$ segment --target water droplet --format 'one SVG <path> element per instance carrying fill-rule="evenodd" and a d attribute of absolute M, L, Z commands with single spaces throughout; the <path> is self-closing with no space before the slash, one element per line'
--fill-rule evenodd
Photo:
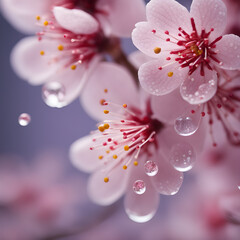
<path fill-rule="evenodd" d="M 240 189 L 240 184 L 238 187 L 239 191 Z"/>
<path fill-rule="evenodd" d="M 133 187 L 133 191 L 137 194 L 141 195 L 142 194 L 146 191 L 146 187 L 145 182 L 141 180 L 138 180 L 134 182 Z"/>
<path fill-rule="evenodd" d="M 158 171 L 158 167 L 156 163 L 153 161 L 150 160 L 148 161 L 144 164 L 145 172 L 148 176 L 154 176 L 156 175 Z"/>
<path fill-rule="evenodd" d="M 183 136 L 189 136 L 195 133 L 198 128 L 198 126 L 194 124 L 194 123 L 191 117 L 178 117 L 175 121 L 174 127 L 176 132 L 180 135 Z"/>
<path fill-rule="evenodd" d="M 65 94 L 65 90 L 63 86 L 60 83 L 56 82 L 49 82 L 44 85 L 42 89 L 42 95 L 43 99 L 48 106 L 53 107 L 60 108 L 66 105 L 64 101 Z"/>
<path fill-rule="evenodd" d="M 133 221 L 139 223 L 143 223 L 147 222 L 152 219 L 155 214 L 155 212 L 152 212 L 148 214 L 142 215 L 140 215 L 137 213 L 128 209 L 126 209 L 126 212 L 129 218 Z"/>
<path fill-rule="evenodd" d="M 26 113 L 22 113 L 22 115 L 21 113 L 18 119 L 19 125 L 23 126 L 27 126 L 31 121 L 31 116 L 30 115 Z"/>
<path fill-rule="evenodd" d="M 192 168 L 195 162 L 196 158 L 195 152 L 193 148 L 190 144 L 186 143 L 178 143 L 171 148 L 170 157 L 170 162 L 176 170 L 183 172 L 188 171 Z"/>

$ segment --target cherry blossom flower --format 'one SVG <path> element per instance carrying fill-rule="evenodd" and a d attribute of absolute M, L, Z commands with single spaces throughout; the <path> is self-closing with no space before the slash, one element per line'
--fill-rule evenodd
<path fill-rule="evenodd" d="M 3 155 L 0 157 L 1 161 L 0 178 L 0 204 L 1 208 L 0 221 L 0 239 L 23 239 L 27 240 L 34 239 L 39 239 L 71 227 L 81 218 L 86 220 L 85 216 L 82 215 L 80 211 L 76 214 L 77 209 L 81 206 L 87 207 L 87 199 L 84 194 L 84 179 L 70 171 L 69 165 L 66 164 L 60 156 L 60 154 L 47 152 L 40 155 L 30 163 L 27 163 L 20 158 L 15 156 Z M 81 195 L 79 190 L 81 188 Z"/>
<path fill-rule="evenodd" d="M 142 65 L 139 70 L 139 79 L 143 88 L 150 93 L 156 95 L 163 95 L 171 92 L 180 86 L 181 94 L 185 100 L 190 102 L 191 104 L 197 104 L 208 101 L 216 93 L 217 83 L 217 73 L 218 69 L 234 70 L 240 68 L 240 38 L 232 34 L 222 36 L 226 23 L 226 8 L 221 0 L 193 0 L 190 12 L 184 7 L 174 0 L 151 0 L 146 7 L 147 22 L 143 22 L 137 23 L 132 35 L 133 42 L 137 48 L 147 55 L 157 59 Z M 193 93 L 189 93 L 193 89 L 200 92 L 201 97 L 195 98 L 193 103 L 192 100 Z"/>
<path fill-rule="evenodd" d="M 81 170 L 92 173 L 88 183 L 88 193 L 93 202 L 102 205 L 107 205 L 111 204 L 117 200 L 125 193 L 124 203 L 126 212 L 133 221 L 140 222 L 145 222 L 151 219 L 156 212 L 159 200 L 159 193 L 167 195 L 172 195 L 178 192 L 183 180 L 183 176 L 182 172 L 191 169 L 196 156 L 195 155 L 201 148 L 204 131 L 200 131 L 192 136 L 183 138 L 176 134 L 171 123 L 173 116 L 165 109 L 160 119 L 161 109 L 155 106 L 155 109 L 151 107 L 151 101 L 148 95 L 137 89 L 130 75 L 122 67 L 108 63 L 100 63 L 85 86 L 85 90 L 81 96 L 82 105 L 89 115 L 100 121 L 97 131 L 93 131 L 90 135 L 78 140 L 71 146 L 70 153 L 70 157 L 74 165 Z M 180 98 L 180 102 L 184 105 L 185 102 Z M 100 80 L 98 74 L 101 74 L 102 78 Z"/>
<path fill-rule="evenodd" d="M 143 0 L 134 0 L 130 1 L 124 0 L 34 0 L 36 1 L 28 0 L 1 0 L 1 7 L 6 18 L 9 22 L 19 30 L 26 33 L 34 33 L 39 31 L 39 27 L 35 24 L 34 19 L 42 17 L 47 18 L 52 15 L 52 9 L 56 6 L 72 9 L 74 8 L 79 10 L 84 17 L 83 11 L 90 14 L 98 20 L 105 31 L 119 37 L 129 37 L 133 28 L 135 23 L 144 19 L 145 19 L 145 5 Z M 65 19 L 67 25 L 69 19 Z M 121 16 L 124 11 L 124 18 Z M 124 10 L 128 8 L 128 12 Z"/>
<path fill-rule="evenodd" d="M 38 15 L 36 18 L 37 24 L 44 29 L 37 33 L 38 37 L 30 37 L 22 39 L 15 47 L 12 54 L 11 61 L 15 72 L 22 78 L 34 85 L 45 84 L 43 87 L 43 98 L 47 105 L 54 107 L 61 107 L 65 106 L 75 99 L 81 91 L 90 73 L 95 69 L 95 65 L 102 59 L 104 53 L 110 53 L 113 48 L 119 49 L 119 40 L 115 38 L 106 36 L 102 29 L 106 30 L 100 20 L 93 17 L 93 12 L 104 14 L 103 11 L 98 10 L 97 1 L 85 2 L 87 1 L 55 1 L 55 5 L 60 5 L 52 8 L 53 14 Z M 104 1 L 101 6 L 103 8 L 117 8 L 119 1 L 108 3 Z M 127 36 L 126 31 L 130 32 L 130 30 L 116 27 L 116 35 L 123 35 Z M 140 7 L 136 15 L 131 16 L 131 19 L 135 18 L 142 18 Z M 113 10 L 109 16 L 109 18 L 115 27 L 115 15 L 112 17 Z M 142 2 L 138 0 L 138 4 L 142 7 Z M 71 9 L 75 6 L 81 9 Z M 90 13 L 81 10 L 82 8 Z M 116 9 L 115 14 L 120 10 Z"/>
<path fill-rule="evenodd" d="M 239 95 L 240 87 L 240 71 L 232 71 L 218 70 L 217 85 L 216 93 L 212 98 L 205 102 L 201 104 L 196 105 L 192 105 L 191 110 L 189 110 L 188 114 L 191 118 L 195 114 L 194 119 L 199 122 L 200 121 L 208 122 L 209 130 L 209 135 L 211 139 L 213 146 L 217 146 L 217 142 L 227 141 L 234 145 L 240 145 L 240 134 L 239 130 L 240 124 L 240 99 Z M 192 98 L 193 102 L 203 94 L 198 91 L 199 95 L 194 94 Z M 219 131 L 222 131 L 226 134 L 221 136 L 221 138 L 216 137 Z M 191 82 L 185 81 L 191 88 Z M 194 92 L 194 86 L 191 90 Z"/>

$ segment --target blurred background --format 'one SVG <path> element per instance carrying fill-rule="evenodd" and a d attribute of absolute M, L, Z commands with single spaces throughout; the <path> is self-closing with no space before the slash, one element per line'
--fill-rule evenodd
<path fill-rule="evenodd" d="M 192 173 L 185 173 L 185 181 L 179 193 L 173 197 L 162 197 L 158 212 L 151 222 L 143 224 L 138 224 L 130 221 L 124 212 L 122 200 L 109 207 L 97 207 L 87 199 L 85 186 L 88 175 L 80 172 L 72 167 L 68 155 L 69 147 L 74 141 L 87 134 L 96 127 L 96 122 L 87 116 L 83 110 L 78 100 L 63 108 L 50 108 L 43 102 L 41 94 L 41 87 L 32 86 L 17 77 L 11 68 L 9 58 L 13 47 L 24 35 L 16 31 L 0 14 L 0 27 L 1 33 L 0 42 L 0 168 L 0 240 L 69 239 L 73 240 L 78 239 L 128 239 L 190 239 L 194 240 L 217 239 L 213 236 L 204 235 L 196 236 L 203 223 L 200 223 L 196 226 L 191 224 L 195 217 L 187 217 L 186 224 L 189 229 L 181 225 L 181 218 L 178 213 L 190 210 L 184 205 L 185 200 L 191 200 L 188 204 L 194 213 L 192 203 L 197 201 L 198 191 L 195 190 L 194 194 L 189 194 L 195 179 Z M 19 125 L 18 118 L 21 113 L 28 113 L 31 117 L 31 122 L 25 127 Z M 134 48 L 130 39 L 122 40 L 124 50 L 128 53 L 132 52 Z M 229 239 L 237 240 L 239 225 L 237 230 L 232 230 Z M 178 1 L 188 8 L 192 1 L 186 0 Z M 177 234 L 173 233 L 177 225 L 180 230 Z M 44 215 L 39 214 L 35 209 L 40 209 Z M 183 237 L 177 235 L 184 231 Z M 81 125 L 86 126 L 81 129 Z M 17 195 L 21 189 L 21 194 Z M 195 215 L 200 214 L 196 211 Z"/>

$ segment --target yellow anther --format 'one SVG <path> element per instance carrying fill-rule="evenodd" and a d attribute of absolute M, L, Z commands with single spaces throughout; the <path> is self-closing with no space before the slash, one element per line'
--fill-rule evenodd
<path fill-rule="evenodd" d="M 62 51 L 64 49 L 63 45 L 59 45 L 58 48 L 59 51 Z"/>
<path fill-rule="evenodd" d="M 200 55 L 204 52 L 203 51 L 201 48 L 200 51 L 199 49 L 197 53 L 199 53 L 196 55 Z"/>
<path fill-rule="evenodd" d="M 104 92 L 107 93 L 108 91 L 108 89 L 104 89 Z"/>
<path fill-rule="evenodd" d="M 116 159 L 117 159 L 117 155 L 113 155 L 113 158 Z"/>
<path fill-rule="evenodd" d="M 124 148 L 125 151 L 128 151 L 129 150 L 129 146 L 127 145 L 125 145 Z"/>
<path fill-rule="evenodd" d="M 44 51 L 40 51 L 40 55 L 44 56 L 43 55 L 46 53 Z"/>
<path fill-rule="evenodd" d="M 134 165 L 137 166 L 138 166 L 138 161 L 134 161 Z"/>
<path fill-rule="evenodd" d="M 127 108 L 127 104 L 125 104 L 121 105 L 125 108 Z"/>
<path fill-rule="evenodd" d="M 104 129 L 109 129 L 110 125 L 107 123 L 106 123 L 103 125 Z"/>
<path fill-rule="evenodd" d="M 173 72 L 168 72 L 167 76 L 168 74 L 168 77 L 172 77 L 173 76 Z"/>
<path fill-rule="evenodd" d="M 101 160 L 102 158 L 103 160 L 103 156 L 101 154 L 98 158 Z"/>
<path fill-rule="evenodd" d="M 36 16 L 36 20 L 38 21 L 42 18 L 39 16 L 40 15 Z"/>
<path fill-rule="evenodd" d="M 107 150 L 106 153 L 109 154 L 110 152 L 110 150 Z"/>
<path fill-rule="evenodd" d="M 107 177 L 105 177 L 104 180 L 105 183 L 109 182 L 109 178 Z"/>
<path fill-rule="evenodd" d="M 154 48 L 154 53 L 157 54 L 159 54 L 161 52 L 161 48 L 157 47 Z"/>
<path fill-rule="evenodd" d="M 44 23 L 44 26 L 48 26 L 49 22 L 48 21 L 44 21 L 43 25 Z"/>
<path fill-rule="evenodd" d="M 108 114 L 110 112 L 107 110 L 102 111 L 105 113 L 103 114 Z"/>
<path fill-rule="evenodd" d="M 104 105 L 106 101 L 105 99 L 101 99 L 100 102 L 101 105 Z"/>
<path fill-rule="evenodd" d="M 104 126 L 100 125 L 102 126 L 99 126 L 98 128 L 100 132 L 104 132 L 105 129 Z"/>
<path fill-rule="evenodd" d="M 72 65 L 71 68 L 73 70 L 77 69 L 76 68 L 76 65 Z"/>
<path fill-rule="evenodd" d="M 125 166 L 124 164 L 123 169 L 126 170 L 127 168 L 126 164 Z"/>

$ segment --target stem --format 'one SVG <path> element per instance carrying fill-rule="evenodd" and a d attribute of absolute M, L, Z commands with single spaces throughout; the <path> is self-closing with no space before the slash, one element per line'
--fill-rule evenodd
<path fill-rule="evenodd" d="M 127 56 L 122 49 L 120 43 L 119 39 L 112 38 L 110 43 L 109 46 L 107 53 L 111 56 L 115 63 L 117 63 L 121 65 L 127 69 L 132 76 L 137 86 L 139 86 L 138 75 L 138 69 L 128 60 Z"/>

